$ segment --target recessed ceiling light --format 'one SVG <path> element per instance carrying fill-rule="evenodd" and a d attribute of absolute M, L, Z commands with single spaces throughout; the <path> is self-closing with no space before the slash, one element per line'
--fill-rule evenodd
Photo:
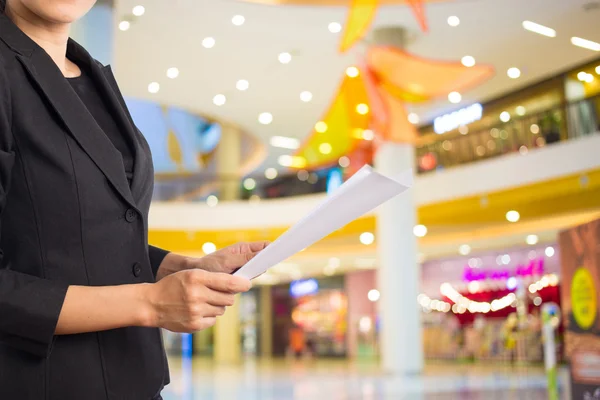
<path fill-rule="evenodd" d="M 517 106 L 515 110 L 518 116 L 524 116 L 526 113 L 526 108 L 522 106 Z"/>
<path fill-rule="evenodd" d="M 219 201 L 217 196 L 213 195 L 209 195 L 211 196 L 208 196 L 206 202 L 209 207 L 215 207 L 217 206 Z"/>
<path fill-rule="evenodd" d="M 347 168 L 350 164 L 350 160 L 347 156 L 343 156 L 338 160 L 338 164 L 343 168 Z"/>
<path fill-rule="evenodd" d="M 506 213 L 506 217 L 507 221 L 512 222 L 517 222 L 520 220 L 520 216 L 519 212 L 514 210 L 511 210 Z"/>
<path fill-rule="evenodd" d="M 119 24 L 119 28 L 121 31 L 125 31 L 129 30 L 131 25 L 129 21 L 121 21 Z"/>
<path fill-rule="evenodd" d="M 327 131 L 328 127 L 327 123 L 324 122 L 324 121 L 320 121 L 315 124 L 315 131 L 317 131 L 319 133 L 324 133 Z"/>
<path fill-rule="evenodd" d="M 283 64 L 287 64 L 291 62 L 292 58 L 292 56 L 290 53 L 284 52 L 285 53 L 280 53 L 278 57 L 279 62 Z"/>
<path fill-rule="evenodd" d="M 377 289 L 373 289 L 369 291 L 367 295 L 369 301 L 373 302 L 377 302 L 380 298 L 380 293 Z"/>
<path fill-rule="evenodd" d="M 586 76 L 586 78 L 585 82 L 589 83 L 593 82 L 595 78 L 594 77 L 593 75 L 588 73 Z"/>
<path fill-rule="evenodd" d="M 584 82 L 586 81 L 587 77 L 587 73 L 584 71 L 580 71 L 577 75 L 578 80 Z"/>
<path fill-rule="evenodd" d="M 362 139 L 367 141 L 371 141 L 373 140 L 375 135 L 373 131 L 368 129 L 363 131 L 362 132 Z"/>
<path fill-rule="evenodd" d="M 471 248 L 468 244 L 464 244 L 459 247 L 459 254 L 463 255 L 464 256 L 465 256 L 471 253 Z"/>
<path fill-rule="evenodd" d="M 516 79 L 520 77 L 521 75 L 521 71 L 518 69 L 520 68 L 512 67 L 508 69 L 507 72 L 508 77 L 512 79 Z"/>
<path fill-rule="evenodd" d="M 427 236 L 426 235 L 428 231 L 427 227 L 425 225 L 419 224 L 414 227 L 413 230 L 414 235 L 421 238 L 425 236 Z"/>
<path fill-rule="evenodd" d="M 448 96 L 448 100 L 452 103 L 456 104 L 461 102 L 462 98 L 461 94 L 457 92 L 451 92 Z"/>
<path fill-rule="evenodd" d="M 537 235 L 531 234 L 532 235 L 527 235 L 526 239 L 526 243 L 529 245 L 534 245 L 538 243 L 539 239 Z"/>
<path fill-rule="evenodd" d="M 373 233 L 369 232 L 364 232 L 360 235 L 359 239 L 362 244 L 367 245 L 371 245 L 373 242 L 374 244 L 375 237 Z"/>
<path fill-rule="evenodd" d="M 178 77 L 179 76 L 179 72 L 178 68 L 174 67 L 172 67 L 167 70 L 167 77 L 171 79 L 174 79 Z"/>
<path fill-rule="evenodd" d="M 141 5 L 138 5 L 133 8 L 132 12 L 134 15 L 139 17 L 140 16 L 144 15 L 145 11 L 145 7 Z"/>
<path fill-rule="evenodd" d="M 313 96 L 311 92 L 307 91 L 304 91 L 300 93 L 300 97 L 301 101 L 305 102 L 309 102 L 312 100 Z"/>
<path fill-rule="evenodd" d="M 293 150 L 298 149 L 300 145 L 300 141 L 298 139 L 289 137 L 278 136 L 274 136 L 270 138 L 270 142 L 271 146 L 279 148 L 289 149 Z"/>
<path fill-rule="evenodd" d="M 549 37 L 556 37 L 556 32 L 555 30 L 545 26 L 529 21 L 523 21 L 522 25 L 524 29 L 536 33 Z"/>
<path fill-rule="evenodd" d="M 448 16 L 447 22 L 450 26 L 455 27 L 459 25 L 460 23 L 460 19 L 456 16 L 450 16 L 449 18 Z"/>
<path fill-rule="evenodd" d="M 351 78 L 353 78 L 357 77 L 360 73 L 358 68 L 354 66 L 351 66 L 346 69 L 346 75 Z"/>
<path fill-rule="evenodd" d="M 246 178 L 243 182 L 243 186 L 245 189 L 250 191 L 256 188 L 256 181 L 252 178 Z"/>
<path fill-rule="evenodd" d="M 275 179 L 278 175 L 278 173 L 277 169 L 273 168 L 267 168 L 265 171 L 265 177 L 270 180 L 271 180 Z"/>
<path fill-rule="evenodd" d="M 156 82 L 151 82 L 148 86 L 148 91 L 153 94 L 158 93 L 160 89 L 160 84 Z"/>
<path fill-rule="evenodd" d="M 242 80 L 238 80 L 236 84 L 236 88 L 241 91 L 246 91 L 249 87 L 249 83 L 247 80 L 241 79 Z"/>
<path fill-rule="evenodd" d="M 595 70 L 596 74 L 600 75 L 600 65 L 596 67 Z"/>
<path fill-rule="evenodd" d="M 589 40 L 577 37 L 572 37 L 571 39 L 571 43 L 576 46 L 580 47 L 594 51 L 600 51 L 600 43 L 599 43 Z"/>
<path fill-rule="evenodd" d="M 415 113 L 409 113 L 408 116 L 408 121 L 412 124 L 418 124 L 420 121 L 419 116 Z"/>
<path fill-rule="evenodd" d="M 210 242 L 207 242 L 202 245 L 202 249 L 205 255 L 206 253 L 207 255 L 215 252 L 216 250 L 216 246 L 214 243 Z"/>
<path fill-rule="evenodd" d="M 223 106 L 226 102 L 226 96 L 222 94 L 217 94 L 213 99 L 213 103 L 218 106 Z"/>
<path fill-rule="evenodd" d="M 365 115 L 369 112 L 369 108 L 367 104 L 361 103 L 356 106 L 356 112 L 361 115 Z"/>
<path fill-rule="evenodd" d="M 272 113 L 264 112 L 260 114 L 259 113 L 258 122 L 264 125 L 268 125 L 272 123 L 273 119 Z"/>
<path fill-rule="evenodd" d="M 473 67 L 476 63 L 475 59 L 471 56 L 464 56 L 463 58 L 462 56 L 461 63 L 466 67 Z"/>
<path fill-rule="evenodd" d="M 503 111 L 500 115 L 500 119 L 502 122 L 506 122 L 510 121 L 511 117 L 509 112 L 505 111 Z"/>
<path fill-rule="evenodd" d="M 322 154 L 326 155 L 331 153 L 332 149 L 332 147 L 330 143 L 321 143 L 319 146 L 319 150 Z"/>
<path fill-rule="evenodd" d="M 235 15 L 232 19 L 232 23 L 236 26 L 240 26 L 244 24 L 245 20 L 245 17 L 241 15 Z"/>
<path fill-rule="evenodd" d="M 305 170 L 300 170 L 299 172 L 298 170 L 297 176 L 300 181 L 304 181 L 308 180 L 309 174 L 309 172 Z M 303 249 L 302 251 L 304 251 Z"/>
<path fill-rule="evenodd" d="M 332 33 L 338 33 L 342 30 L 342 26 L 340 23 L 336 22 L 331 22 L 328 26 L 329 31 Z"/>
<path fill-rule="evenodd" d="M 212 48 L 215 46 L 216 42 L 214 38 L 212 37 L 205 37 L 202 42 L 202 46 L 208 49 Z"/>

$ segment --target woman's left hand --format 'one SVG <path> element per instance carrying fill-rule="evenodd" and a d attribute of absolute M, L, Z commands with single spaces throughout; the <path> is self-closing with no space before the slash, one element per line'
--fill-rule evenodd
<path fill-rule="evenodd" d="M 187 261 L 190 263 L 190 268 L 207 270 L 209 272 L 226 273 L 230 274 L 242 267 L 249 261 L 268 246 L 270 242 L 262 241 L 260 242 L 252 242 L 248 243 L 244 242 L 238 243 L 224 248 L 201 258 L 192 258 Z"/>
<path fill-rule="evenodd" d="M 230 274 L 243 266 L 261 251 L 268 246 L 269 242 L 264 241 L 258 242 L 243 242 L 232 245 L 200 258 L 186 257 L 172 253 L 169 253 L 162 262 L 158 270 L 156 280 L 158 281 L 171 274 L 182 270 L 191 269 L 201 269 L 210 272 Z"/>

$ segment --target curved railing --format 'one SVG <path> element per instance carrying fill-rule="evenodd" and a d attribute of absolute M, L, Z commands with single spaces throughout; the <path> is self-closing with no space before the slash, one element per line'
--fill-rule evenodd
<path fill-rule="evenodd" d="M 516 153 L 525 154 L 538 148 L 600 132 L 600 95 L 582 100 L 562 105 L 536 113 L 512 119 L 505 123 L 500 123 L 482 130 L 459 134 L 445 139 L 433 137 L 431 143 L 423 144 L 416 148 L 416 169 L 419 174 L 431 173 L 449 168 Z M 238 198 L 248 200 L 289 197 L 315 193 L 325 192 L 327 188 L 327 178 L 331 170 L 321 170 L 312 172 L 302 171 L 278 176 L 270 180 L 260 173 L 252 174 L 241 179 L 237 176 L 217 176 L 200 173 L 174 180 L 160 178 L 156 180 L 154 199 L 160 201 L 206 201 L 208 196 L 213 196 L 219 199 L 226 198 L 225 193 L 238 192 Z M 212 197 L 208 204 L 214 204 L 216 200 Z"/>

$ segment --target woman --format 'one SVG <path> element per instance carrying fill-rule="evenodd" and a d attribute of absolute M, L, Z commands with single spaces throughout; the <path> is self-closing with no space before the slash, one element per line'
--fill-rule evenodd
<path fill-rule="evenodd" d="M 94 0 L 0 0 L 0 400 L 34 400 L 159 399 L 162 388 L 169 382 L 168 369 L 158 327 L 180 332 L 191 332 L 210 327 L 234 300 L 234 294 L 250 289 L 250 281 L 229 275 L 265 247 L 265 243 L 239 244 L 200 259 L 189 259 L 147 245 L 148 213 L 153 187 L 153 171 L 148 143 L 134 126 L 110 69 L 97 64 L 84 49 L 68 38 L 70 25 L 93 7 Z"/>

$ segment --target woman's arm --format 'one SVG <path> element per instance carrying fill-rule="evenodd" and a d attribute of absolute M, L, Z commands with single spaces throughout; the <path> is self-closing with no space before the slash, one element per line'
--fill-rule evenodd
<path fill-rule="evenodd" d="M 235 294 L 249 290 L 252 284 L 246 279 L 222 273 L 213 273 L 201 270 L 188 270 L 175 273 L 154 284 L 140 284 L 100 287 L 69 286 L 54 334 L 61 335 L 100 331 L 131 326 L 160 327 L 179 332 L 193 332 L 207 328 L 215 323 L 215 318 L 225 313 L 225 307 L 233 305 Z"/>

